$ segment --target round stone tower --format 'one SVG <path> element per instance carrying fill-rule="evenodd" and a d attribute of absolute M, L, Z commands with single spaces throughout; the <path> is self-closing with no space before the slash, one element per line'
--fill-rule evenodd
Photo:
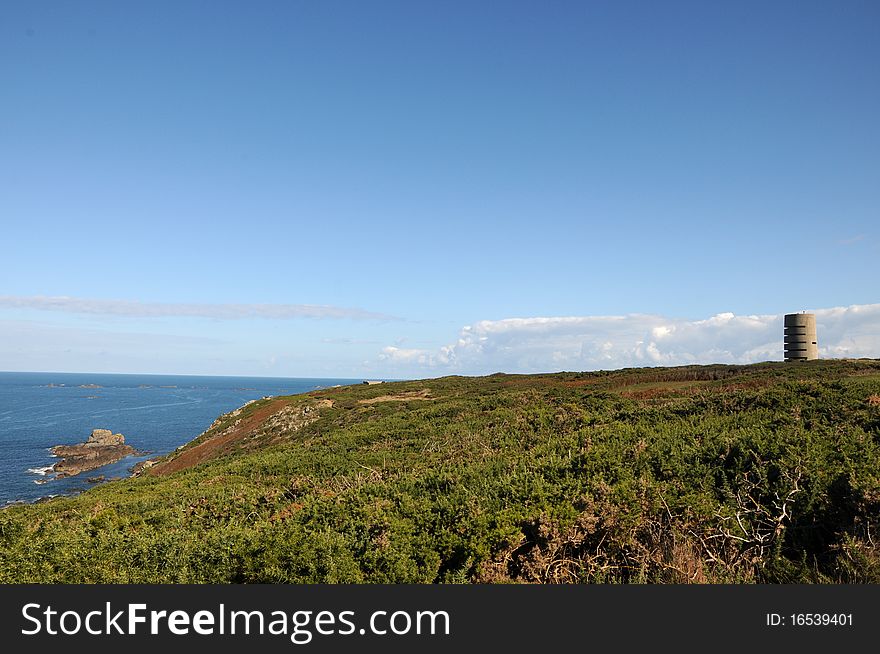
<path fill-rule="evenodd" d="M 818 359 L 818 353 L 816 323 L 814 314 L 806 313 L 797 313 L 784 315 L 784 349 L 785 361 L 802 361 Z"/>

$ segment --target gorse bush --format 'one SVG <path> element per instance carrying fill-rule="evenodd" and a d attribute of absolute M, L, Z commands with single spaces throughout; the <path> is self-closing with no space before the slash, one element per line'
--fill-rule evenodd
<path fill-rule="evenodd" d="M 880 362 L 868 360 L 627 370 L 614 372 L 442 379 L 333 389 L 252 404 L 224 418 L 204 436 L 137 478 L 107 483 L 80 495 L 0 510 L 0 580 L 7 582 L 293 583 L 644 582 L 880 583 L 880 550 L 877 546 L 880 494 Z"/>

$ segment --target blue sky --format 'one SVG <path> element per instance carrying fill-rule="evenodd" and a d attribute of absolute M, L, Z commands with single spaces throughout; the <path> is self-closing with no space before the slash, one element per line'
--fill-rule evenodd
<path fill-rule="evenodd" d="M 149 2 L 6 2 L 0 5 L 0 216 L 0 369 L 279 375 L 410 376 L 704 361 L 779 358 L 781 347 L 715 329 L 712 316 L 759 316 L 769 326 L 785 311 L 858 307 L 827 328 L 836 338 L 825 354 L 880 356 L 874 310 L 880 254 L 880 77 L 880 7 L 874 2 Z M 707 349 L 699 339 L 678 343 L 671 359 L 643 357 L 658 325 L 700 325 L 720 341 Z M 627 318 L 624 331 L 608 331 L 606 315 Z M 619 355 L 594 357 L 608 342 Z"/>

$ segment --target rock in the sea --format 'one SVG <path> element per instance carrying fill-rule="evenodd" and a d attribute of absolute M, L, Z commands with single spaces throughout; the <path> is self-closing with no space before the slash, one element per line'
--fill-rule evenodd
<path fill-rule="evenodd" d="M 118 461 L 125 457 L 136 453 L 136 449 L 126 444 L 123 434 L 113 434 L 110 430 L 102 429 L 94 429 L 86 442 L 74 445 L 57 445 L 50 449 L 53 454 L 63 459 L 53 466 L 56 478 L 72 476 Z"/>
<path fill-rule="evenodd" d="M 92 433 L 84 445 L 88 447 L 103 446 L 110 446 L 123 445 L 125 441 L 124 437 L 121 433 L 113 434 L 111 430 L 103 429 L 93 429 Z"/>

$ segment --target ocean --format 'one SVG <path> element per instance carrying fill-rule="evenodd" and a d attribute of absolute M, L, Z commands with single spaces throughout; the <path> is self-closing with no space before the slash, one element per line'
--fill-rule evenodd
<path fill-rule="evenodd" d="M 103 475 L 108 479 L 127 476 L 135 463 L 151 456 L 166 454 L 200 434 L 220 415 L 235 409 L 248 401 L 266 396 L 295 394 L 336 385 L 356 383 L 362 380 L 340 379 L 224 377 L 108 374 L 0 372 L 0 506 L 18 501 L 33 501 L 43 497 L 77 493 L 93 485 L 86 479 Z M 51 480 L 48 470 L 57 461 L 48 450 L 52 445 L 83 443 L 96 427 L 124 434 L 126 443 L 144 453 L 74 477 Z"/>

